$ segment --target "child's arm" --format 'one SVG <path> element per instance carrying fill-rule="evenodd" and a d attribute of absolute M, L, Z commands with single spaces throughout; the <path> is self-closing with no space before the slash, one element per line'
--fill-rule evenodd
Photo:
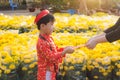
<path fill-rule="evenodd" d="M 64 48 L 58 48 L 58 46 L 56 46 L 57 51 L 59 52 L 63 52 Z"/>
<path fill-rule="evenodd" d="M 39 53 L 43 55 L 43 57 L 44 57 L 48 60 L 53 62 L 61 58 L 67 53 L 72 52 L 72 47 L 68 47 L 64 49 L 62 49 L 59 51 L 55 52 L 55 50 L 50 50 L 50 46 L 45 42 L 41 42 L 37 45 L 40 47 L 36 47 L 40 50 L 41 53 Z"/>
<path fill-rule="evenodd" d="M 67 53 L 70 54 L 68 53 L 73 53 L 76 48 L 72 47 L 73 46 L 68 46 L 64 48 L 58 48 L 58 46 L 56 46 L 56 48 L 58 52 L 62 52 L 62 56 L 65 57 L 65 54 Z"/>

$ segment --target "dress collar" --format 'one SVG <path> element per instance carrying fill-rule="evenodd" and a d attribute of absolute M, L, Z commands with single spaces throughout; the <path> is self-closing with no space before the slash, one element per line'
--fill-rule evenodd
<path fill-rule="evenodd" d="M 44 34 L 39 34 L 42 36 L 47 39 L 50 38 L 50 35 Z"/>

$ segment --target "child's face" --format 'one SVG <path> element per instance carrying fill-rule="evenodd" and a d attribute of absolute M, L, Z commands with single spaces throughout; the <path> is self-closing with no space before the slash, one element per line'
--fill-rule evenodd
<path fill-rule="evenodd" d="M 54 29 L 54 24 L 53 26 L 54 22 L 50 22 L 45 25 L 44 23 L 43 31 L 44 29 L 44 33 L 49 35 L 52 34 L 52 33 Z"/>

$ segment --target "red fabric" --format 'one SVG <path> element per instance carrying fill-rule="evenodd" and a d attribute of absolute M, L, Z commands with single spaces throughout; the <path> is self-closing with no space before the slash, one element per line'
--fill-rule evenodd
<path fill-rule="evenodd" d="M 49 11 L 48 10 L 44 10 L 40 12 L 36 17 L 34 23 L 36 23 L 42 18 L 48 14 L 49 14 Z"/>
<path fill-rule="evenodd" d="M 58 48 L 54 43 L 53 39 L 51 37 L 44 34 L 45 35 L 41 35 L 48 41 L 46 41 L 40 38 L 38 40 L 36 48 L 37 47 L 38 64 L 38 69 L 37 80 L 47 80 L 45 78 L 46 74 L 46 70 L 48 70 L 49 69 L 52 73 L 51 80 L 55 80 L 55 76 L 56 74 L 54 68 L 54 63 L 56 66 L 56 71 L 58 71 L 58 65 L 62 60 L 62 52 L 64 48 L 62 48 L 58 49 Z M 51 44 L 52 50 L 53 51 L 50 50 L 50 46 Z M 50 45 L 49 44 L 50 42 Z"/>

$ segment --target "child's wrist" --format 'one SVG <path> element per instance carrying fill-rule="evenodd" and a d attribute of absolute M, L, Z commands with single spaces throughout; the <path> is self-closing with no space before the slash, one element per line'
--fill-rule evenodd
<path fill-rule="evenodd" d="M 63 57 L 66 53 L 64 50 L 62 53 L 62 55 Z"/>

